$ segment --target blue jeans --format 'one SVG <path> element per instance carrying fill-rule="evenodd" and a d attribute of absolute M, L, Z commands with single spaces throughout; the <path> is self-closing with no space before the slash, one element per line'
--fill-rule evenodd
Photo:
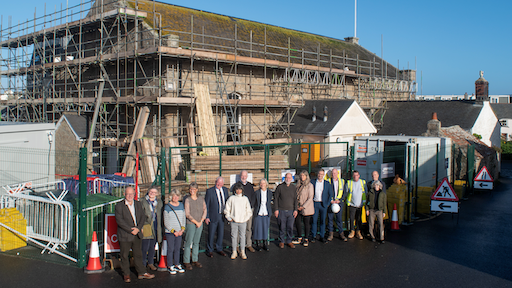
<path fill-rule="evenodd" d="M 147 264 L 154 264 L 156 238 L 152 239 L 142 239 L 142 252 L 143 264 L 144 268 Z"/>
<path fill-rule="evenodd" d="M 183 262 L 186 263 L 190 263 L 190 251 L 191 251 L 190 247 L 192 244 L 192 262 L 198 262 L 199 244 L 202 232 L 203 226 L 198 227 L 194 224 L 186 224 L 186 229 L 185 242 Z"/>
<path fill-rule="evenodd" d="M 315 213 L 314 213 L 312 221 L 312 238 L 315 238 L 317 234 L 317 225 L 318 219 L 320 216 L 320 235 L 323 239 L 325 236 L 325 223 L 327 211 L 327 207 L 323 207 L 321 202 L 314 202 Z"/>
<path fill-rule="evenodd" d="M 294 223 L 293 210 L 279 210 L 278 220 L 279 228 L 279 239 L 280 243 L 288 243 L 286 244 L 291 243 L 293 236 L 293 227 Z M 287 238 L 285 242 L 285 234 Z"/>
<path fill-rule="evenodd" d="M 178 265 L 179 264 L 180 252 L 182 240 L 182 236 L 175 237 L 174 233 L 166 233 L 167 247 L 168 247 L 167 252 L 167 266 L 170 267 L 174 265 Z"/>

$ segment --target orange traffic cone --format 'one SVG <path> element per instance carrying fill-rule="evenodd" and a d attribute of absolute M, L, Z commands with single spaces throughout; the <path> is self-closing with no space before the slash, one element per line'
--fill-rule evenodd
<path fill-rule="evenodd" d="M 161 255 L 157 270 L 160 271 L 167 271 L 167 242 L 165 236 L 164 237 L 161 248 Z"/>
<path fill-rule="evenodd" d="M 84 272 L 88 274 L 99 273 L 101 273 L 105 271 L 104 267 L 102 267 L 100 260 L 99 249 L 97 237 L 97 235 L 95 231 L 93 231 L 92 241 L 89 254 L 89 259 L 87 267 L 85 267 Z"/>
<path fill-rule="evenodd" d="M 391 219 L 391 231 L 398 231 L 400 230 L 398 220 L 398 216 L 396 204 L 395 202 L 394 206 Z"/>

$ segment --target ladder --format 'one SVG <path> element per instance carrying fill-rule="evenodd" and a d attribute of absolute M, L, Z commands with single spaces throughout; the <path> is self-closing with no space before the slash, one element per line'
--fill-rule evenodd
<path fill-rule="evenodd" d="M 226 116 L 228 135 L 231 136 L 234 146 L 234 151 L 235 155 L 244 155 L 243 149 L 238 145 L 241 145 L 241 139 L 240 135 L 238 131 L 238 124 L 236 120 L 238 116 L 236 107 L 234 107 L 229 96 L 227 92 L 226 84 L 224 80 L 222 68 L 221 68 L 216 72 L 217 84 L 217 89 L 220 93 L 220 97 L 223 107 L 224 112 Z"/>

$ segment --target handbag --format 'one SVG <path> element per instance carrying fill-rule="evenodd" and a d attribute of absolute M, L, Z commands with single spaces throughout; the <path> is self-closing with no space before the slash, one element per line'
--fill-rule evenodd
<path fill-rule="evenodd" d="M 151 237 L 153 234 L 151 226 L 151 224 L 144 224 L 142 230 L 143 236 L 144 238 Z"/>
<path fill-rule="evenodd" d="M 177 219 L 182 230 L 185 230 L 185 226 L 182 225 L 180 220 L 178 216 L 177 215 L 176 211 L 173 209 L 172 204 L 171 206 L 169 202 L 167 205 L 171 208 L 175 215 Z M 171 233 L 174 233 L 172 230 Z"/>

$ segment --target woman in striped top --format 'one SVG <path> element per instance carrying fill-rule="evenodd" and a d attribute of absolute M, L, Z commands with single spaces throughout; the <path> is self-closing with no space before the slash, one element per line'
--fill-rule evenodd
<path fill-rule="evenodd" d="M 178 189 L 173 189 L 170 194 L 170 202 L 164 207 L 164 224 L 168 249 L 167 252 L 167 264 L 169 273 L 174 275 L 178 272 L 183 274 L 185 271 L 179 262 L 180 254 L 182 243 L 183 234 L 185 230 L 185 212 L 183 203 L 180 202 L 181 198 L 181 193 Z"/>

